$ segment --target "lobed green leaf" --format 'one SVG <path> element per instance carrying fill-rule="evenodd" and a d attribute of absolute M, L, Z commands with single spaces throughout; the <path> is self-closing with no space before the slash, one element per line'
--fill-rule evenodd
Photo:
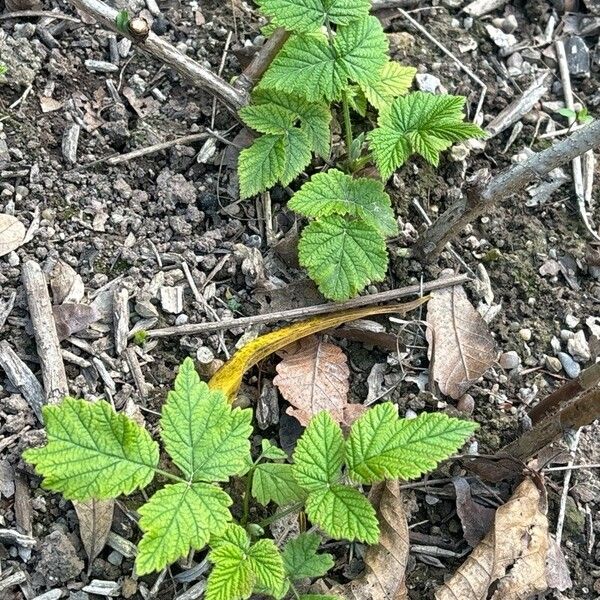
<path fill-rule="evenodd" d="M 292 465 L 287 464 L 265 463 L 257 466 L 254 472 L 252 484 L 252 494 L 262 505 L 266 506 L 271 501 L 275 502 L 278 506 L 282 506 L 299 501 L 303 501 L 306 495 L 297 483 L 294 477 Z"/>
<path fill-rule="evenodd" d="M 81 500 L 115 498 L 122 494 L 128 494 L 149 484 L 153 478 L 159 459 L 158 445 L 143 428 L 126 416 L 119 414 L 105 401 L 91 402 L 68 398 L 58 405 L 43 407 L 43 413 L 48 440 L 46 446 L 26 450 L 23 454 L 24 460 L 35 465 L 37 473 L 43 476 L 43 487 L 61 493 L 68 499 Z"/>
<path fill-rule="evenodd" d="M 309 578 L 314 578 L 323 576 L 333 567 L 334 563 L 332 555 L 328 553 L 319 553 L 317 552 L 321 543 L 321 537 L 315 533 L 302 533 L 287 542 L 282 553 L 285 570 L 289 578 L 294 581 Z"/>

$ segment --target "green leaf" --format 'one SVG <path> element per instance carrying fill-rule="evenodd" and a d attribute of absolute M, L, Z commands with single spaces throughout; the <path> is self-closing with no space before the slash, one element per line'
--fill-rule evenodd
<path fill-rule="evenodd" d="M 342 90 L 347 87 L 349 79 L 364 85 L 377 79 L 377 75 L 387 61 L 388 42 L 380 23 L 375 17 L 369 16 L 355 21 L 348 25 L 338 27 L 333 45 L 329 45 L 326 36 L 321 33 L 298 35 L 292 36 L 284 45 L 261 80 L 260 87 L 268 89 L 273 89 L 302 96 L 312 101 L 325 98 L 329 101 L 340 98 Z"/>
<path fill-rule="evenodd" d="M 362 89 L 357 85 L 351 85 L 346 90 L 348 98 L 350 108 L 359 114 L 360 116 L 365 117 L 367 110 L 367 100 L 365 95 Z"/>
<path fill-rule="evenodd" d="M 181 366 L 174 385 L 174 390 L 169 393 L 161 415 L 161 435 L 166 449 L 175 463 L 191 481 L 227 481 L 230 476 L 239 474 L 247 468 L 250 449 L 249 437 L 252 432 L 251 420 L 253 415 L 250 410 L 232 409 L 224 394 L 218 390 L 210 390 L 205 382 L 201 382 L 191 358 L 187 358 Z"/>
<path fill-rule="evenodd" d="M 255 104 L 242 108 L 239 112 L 239 114 L 245 124 L 258 132 L 266 134 L 283 134 L 293 127 L 297 118 L 295 113 L 284 107 L 274 105 L 270 104 Z"/>
<path fill-rule="evenodd" d="M 252 488 L 252 494 L 262 505 L 266 506 L 269 502 L 273 501 L 279 506 L 283 506 L 298 501 L 303 501 L 306 495 L 296 482 L 292 469 L 292 465 L 287 464 L 265 463 L 257 466 L 253 475 Z"/>
<path fill-rule="evenodd" d="M 321 157 L 327 158 L 330 152 L 331 131 L 330 133 L 331 112 L 327 104 L 320 102 L 311 102 L 299 96 L 295 96 L 274 90 L 260 89 L 253 93 L 252 100 L 255 105 L 271 105 L 271 107 L 280 107 L 292 112 L 300 122 L 300 128 L 305 132 L 309 139 L 311 149 Z"/>
<path fill-rule="evenodd" d="M 369 102 L 377 109 L 381 110 L 390 105 L 394 98 L 406 94 L 409 90 L 416 73 L 416 68 L 403 66 L 398 63 L 393 61 L 389 61 L 383 67 L 380 72 L 379 77 L 372 82 L 365 83 L 362 87 Z"/>
<path fill-rule="evenodd" d="M 285 167 L 285 150 L 283 140 L 280 135 L 263 135 L 255 140 L 251 146 L 240 152 L 238 163 L 238 172 L 240 184 L 240 196 L 242 200 L 274 186 L 280 177 Z"/>
<path fill-rule="evenodd" d="M 303 230 L 299 246 L 299 259 L 302 266 L 306 267 L 310 276 L 317 284 L 323 295 L 332 300 L 345 300 L 351 298 L 370 283 L 384 279 L 388 261 L 385 239 L 379 231 L 364 221 L 355 219 L 349 220 L 336 214 L 311 223 Z"/>
<path fill-rule="evenodd" d="M 279 596 L 284 585 L 285 575 L 283 560 L 281 554 L 273 540 L 267 539 L 262 539 L 252 545 L 248 553 L 248 558 L 253 572 L 256 578 L 256 585 L 261 589 L 274 596 Z"/>
<path fill-rule="evenodd" d="M 296 193 L 288 204 L 291 209 L 306 216 L 318 218 L 334 214 L 356 216 L 380 231 L 382 235 L 388 236 L 397 234 L 398 230 L 390 199 L 385 191 L 382 183 L 371 178 L 354 178 L 336 169 L 331 169 L 325 173 L 316 174 Z"/>
<path fill-rule="evenodd" d="M 301 173 L 309 165 L 311 158 L 311 150 L 309 138 L 305 132 L 299 128 L 292 128 L 283 135 L 284 157 L 285 157 L 283 169 L 279 179 L 280 183 L 284 186 L 286 186 Z"/>
<path fill-rule="evenodd" d="M 340 600 L 339 596 L 328 595 L 314 594 L 305 594 L 299 596 L 299 600 Z"/>
<path fill-rule="evenodd" d="M 60 492 L 68 499 L 81 500 L 115 498 L 121 494 L 128 494 L 149 484 L 153 478 L 159 459 L 159 447 L 146 431 L 131 419 L 115 412 L 106 401 L 91 402 L 68 398 L 58 405 L 44 406 L 43 413 L 48 441 L 44 447 L 25 450 L 23 456 L 26 461 L 35 465 L 37 473 L 43 476 L 43 486 L 51 490 Z"/>
<path fill-rule="evenodd" d="M 310 521 L 317 525 L 330 536 L 336 539 L 356 540 L 372 544 L 378 543 L 379 535 L 379 526 L 375 510 L 365 496 L 356 489 L 338 484 L 310 493 L 306 503 L 306 511 Z"/>
<path fill-rule="evenodd" d="M 333 567 L 334 563 L 332 555 L 327 553 L 318 554 L 317 552 L 321 543 L 321 537 L 315 533 L 301 533 L 298 537 L 294 538 L 287 542 L 282 554 L 285 570 L 289 577 L 294 581 L 306 578 L 314 578 L 323 576 Z"/>
<path fill-rule="evenodd" d="M 122 10 L 118 12 L 118 13 L 115 19 L 115 24 L 118 30 L 123 33 L 127 34 L 128 32 L 130 17 L 127 10 Z"/>
<path fill-rule="evenodd" d="M 396 408 L 390 403 L 383 403 L 369 410 L 353 424 L 347 443 L 347 462 L 350 478 L 361 483 L 373 483 L 387 479 L 408 479 L 418 477 L 424 473 L 433 470 L 440 462 L 456 452 L 472 434 L 477 427 L 476 423 L 452 418 L 440 413 L 424 413 L 414 419 L 398 419 Z"/>
<path fill-rule="evenodd" d="M 169 564 L 188 554 L 191 549 L 200 550 L 207 544 L 211 536 L 223 532 L 231 518 L 228 507 L 232 504 L 230 497 L 218 487 L 204 483 L 197 483 L 190 485 L 182 483 L 166 486 L 157 492 L 139 510 L 140 517 L 139 525 L 144 534 L 139 544 L 136 562 L 136 573 L 141 575 L 160 570 Z"/>
<path fill-rule="evenodd" d="M 277 25 L 285 28 L 289 31 L 301 33 L 312 32 L 318 29 L 325 24 L 328 19 L 333 24 L 345 25 L 368 14 L 370 7 L 370 0 L 259 0 L 259 5 L 262 12 L 273 20 Z"/>
<path fill-rule="evenodd" d="M 562 116 L 569 118 L 576 118 L 577 113 L 573 110 L 568 108 L 562 108 L 556 111 L 556 112 Z"/>
<path fill-rule="evenodd" d="M 421 92 L 415 92 L 394 100 L 388 108 L 380 113 L 378 127 L 369 134 L 370 145 L 378 168 L 383 178 L 387 178 L 413 154 L 419 154 L 433 165 L 438 166 L 440 152 L 450 147 L 452 143 L 470 138 L 478 138 L 485 137 L 485 132 L 476 125 L 464 121 L 463 107 L 465 102 L 465 97 L 446 95 L 437 95 Z"/>
<path fill-rule="evenodd" d="M 348 79 L 363 85 L 377 80 L 378 74 L 387 62 L 388 40 L 384 32 L 380 20 L 373 16 L 368 16 L 343 27 L 339 27 L 334 42 L 334 47 L 339 57 L 338 64 L 340 70 L 344 72 Z"/>
<path fill-rule="evenodd" d="M 205 600 L 239 600 L 249 598 L 256 582 L 256 577 L 252 571 L 252 567 L 247 558 L 246 551 L 231 542 L 224 542 L 210 552 L 208 558 L 214 566 L 207 580 L 207 586 L 205 596 Z"/>
<path fill-rule="evenodd" d="M 268 439 L 264 438 L 261 442 L 261 457 L 272 460 L 285 460 L 289 457 L 286 452 L 275 445 Z"/>
<path fill-rule="evenodd" d="M 345 443 L 340 426 L 336 423 L 328 412 L 324 411 L 313 417 L 298 441 L 293 457 L 294 461 L 293 472 L 297 483 L 307 491 L 320 490 L 339 480 L 345 452 Z"/>

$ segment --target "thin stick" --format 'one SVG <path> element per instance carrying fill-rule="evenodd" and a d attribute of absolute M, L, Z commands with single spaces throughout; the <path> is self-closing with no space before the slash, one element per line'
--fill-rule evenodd
<path fill-rule="evenodd" d="M 216 323 L 205 323 L 189 324 L 148 331 L 149 338 L 158 338 L 181 335 L 193 335 L 221 330 L 248 326 L 263 323 L 271 323 L 279 321 L 289 321 L 306 318 L 322 314 L 327 314 L 374 304 L 392 301 L 397 299 L 451 286 L 460 285 L 468 281 L 469 277 L 465 275 L 460 275 L 414 285 L 365 296 L 361 296 L 345 302 L 323 304 L 315 306 L 287 310 L 271 313 L 233 319 Z"/>
<path fill-rule="evenodd" d="M 16 18 L 43 17 L 68 21 L 76 23 L 81 23 L 80 19 L 67 15 L 50 11 L 23 10 L 0 14 L 0 20 L 4 20 Z"/>
<path fill-rule="evenodd" d="M 261 78 L 277 54 L 289 37 L 290 33 L 282 28 L 277 28 L 253 58 L 242 74 L 235 80 L 234 87 L 242 93 L 247 94 L 251 91 Z"/>
<path fill-rule="evenodd" d="M 481 177 L 467 188 L 464 198 L 451 205 L 421 237 L 411 249 L 414 257 L 425 262 L 437 256 L 449 241 L 459 234 L 465 226 L 480 216 L 489 212 L 496 203 L 523 191 L 530 182 L 546 175 L 555 168 L 560 166 L 591 149 L 600 146 L 600 119 L 573 133 L 567 138 L 545 150 L 533 155 L 525 161 L 508 168 L 492 179 L 488 181 Z"/>
<path fill-rule="evenodd" d="M 136 40 L 128 34 L 126 36 L 141 49 L 170 66 L 194 85 L 214 95 L 221 100 L 230 111 L 235 112 L 247 103 L 247 94 L 235 88 L 196 61 L 185 55 L 164 39 L 150 31 L 147 37 L 142 41 Z M 117 11 L 100 0 L 71 0 L 72 4 L 81 11 L 93 17 L 105 27 L 121 35 L 125 34 L 116 26 Z"/>
<path fill-rule="evenodd" d="M 597 385 L 600 381 L 600 362 L 583 370 L 576 379 L 570 380 L 547 396 L 529 411 L 528 415 L 534 425 L 549 414 L 553 412 L 563 403 L 570 400 L 582 391 L 586 391 Z"/>
<path fill-rule="evenodd" d="M 555 540 L 559 547 L 561 543 L 566 511 L 566 505 L 568 497 L 571 478 L 573 472 L 570 468 L 565 474 L 559 512 L 557 521 Z M 579 442 L 581 434 L 581 428 L 578 428 L 575 433 L 570 444 L 570 458 L 568 466 L 572 467 L 575 461 L 575 455 Z"/>
<path fill-rule="evenodd" d="M 36 341 L 37 351 L 40 361 L 46 399 L 47 403 L 56 403 L 69 393 L 68 383 L 55 324 L 45 276 L 37 262 L 30 260 L 23 265 L 22 274 L 22 280 L 26 293 L 30 316 Z"/>
<path fill-rule="evenodd" d="M 447 48 L 427 31 L 424 27 L 404 10 L 400 8 L 398 10 L 403 17 L 407 20 L 424 36 L 438 47 L 445 54 L 454 61 L 457 65 L 462 70 L 478 84 L 482 89 L 481 94 L 473 119 L 474 121 L 481 111 L 484 99 L 487 92 L 487 86 L 481 79 Z"/>
<path fill-rule="evenodd" d="M 585 195 L 581 155 L 572 158 L 573 181 L 578 208 L 585 226 L 588 231 L 596 240 L 600 241 L 600 237 L 593 229 L 589 221 L 585 204 Z M 559 39 L 555 43 L 555 49 L 561 77 L 566 108 L 575 113 L 574 99 L 566 53 L 563 41 Z M 574 114 L 568 117 L 568 121 L 569 125 L 573 125 L 577 119 Z"/>
<path fill-rule="evenodd" d="M 581 394 L 556 414 L 548 416 L 516 440 L 498 451 L 496 456 L 508 455 L 524 462 L 535 455 L 541 450 L 569 429 L 576 429 L 588 425 L 600 417 L 600 388 L 597 387 Z"/>
<path fill-rule="evenodd" d="M 233 33 L 232 31 L 229 31 L 225 44 L 224 50 L 223 51 L 219 68 L 217 74 L 221 76 L 224 68 L 226 59 L 231 41 Z M 211 118 L 211 123 L 210 128 L 214 130 L 215 123 L 217 104 L 217 99 L 215 96 L 213 99 Z"/>

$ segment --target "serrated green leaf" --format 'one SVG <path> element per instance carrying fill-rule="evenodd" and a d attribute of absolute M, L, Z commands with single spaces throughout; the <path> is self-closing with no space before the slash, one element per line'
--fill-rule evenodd
<path fill-rule="evenodd" d="M 239 114 L 245 124 L 258 132 L 266 134 L 283 134 L 293 127 L 297 118 L 294 112 L 280 106 L 268 104 L 254 104 L 240 109 Z"/>
<path fill-rule="evenodd" d="M 249 437 L 252 432 L 251 421 L 252 415 L 250 410 L 232 409 L 224 394 L 218 390 L 210 390 L 205 382 L 201 382 L 191 358 L 187 358 L 181 366 L 174 385 L 174 390 L 169 393 L 161 415 L 161 435 L 166 449 L 175 463 L 191 481 L 227 481 L 230 476 L 239 474 L 247 468 L 250 449 Z"/>
<path fill-rule="evenodd" d="M 367 110 L 367 100 L 365 95 L 362 89 L 357 85 L 353 85 L 348 87 L 346 91 L 350 108 L 359 114 L 360 116 L 365 117 Z"/>
<path fill-rule="evenodd" d="M 379 73 L 387 61 L 388 39 L 384 32 L 380 20 L 373 16 L 368 16 L 353 22 L 345 27 L 339 27 L 334 42 L 334 47 L 339 58 L 337 64 L 342 71 L 346 74 L 347 78 L 360 84 L 366 84 L 377 80 Z"/>
<path fill-rule="evenodd" d="M 256 577 L 252 571 L 251 565 L 247 558 L 246 552 L 238 546 L 229 542 L 224 542 L 210 552 L 208 558 L 214 566 L 207 580 L 207 586 L 205 596 L 205 600 L 242 600 L 250 597 L 256 581 Z"/>
<path fill-rule="evenodd" d="M 280 176 L 279 180 L 282 185 L 286 186 L 302 172 L 308 165 L 311 159 L 311 150 L 309 138 L 303 130 L 295 127 L 289 130 L 283 134 L 284 156 L 285 157 L 283 170 Z"/>
<path fill-rule="evenodd" d="M 280 448 L 276 446 L 268 439 L 264 438 L 261 442 L 261 457 L 272 460 L 285 460 L 289 457 L 286 452 Z"/>
<path fill-rule="evenodd" d="M 369 134 L 370 145 L 378 168 L 383 178 L 387 178 L 413 154 L 419 154 L 432 164 L 438 166 L 440 152 L 450 147 L 452 143 L 470 138 L 484 138 L 486 133 L 473 123 L 464 122 L 463 108 L 465 101 L 465 97 L 446 95 L 437 95 L 421 92 L 415 92 L 394 100 L 388 108 L 380 113 L 378 127 Z"/>
<path fill-rule="evenodd" d="M 254 472 L 252 484 L 252 494 L 262 505 L 266 506 L 269 502 L 273 501 L 279 506 L 283 506 L 298 501 L 303 501 L 306 495 L 296 482 L 292 469 L 292 465 L 287 464 L 269 463 L 265 463 L 257 466 Z"/>
<path fill-rule="evenodd" d="M 325 24 L 327 20 L 332 23 L 340 25 L 345 25 L 368 14 L 370 6 L 370 0 L 259 0 L 259 5 L 262 12 L 280 26 L 290 31 L 301 33 L 313 32 Z"/>
<path fill-rule="evenodd" d="M 476 423 L 452 418 L 440 413 L 424 413 L 414 419 L 398 419 L 396 408 L 390 403 L 383 403 L 369 410 L 353 424 L 347 443 L 347 463 L 350 477 L 357 482 L 372 483 L 386 479 L 407 479 L 414 478 L 434 469 L 439 462 L 449 457 L 470 437 L 477 427 Z"/>
<path fill-rule="evenodd" d="M 315 533 L 303 533 L 288 541 L 282 553 L 285 570 L 288 576 L 294 581 L 306 578 L 314 578 L 323 576 L 333 567 L 334 563 L 332 555 L 327 553 L 318 554 L 317 552 L 321 543 L 321 537 Z"/>
<path fill-rule="evenodd" d="M 334 214 L 347 215 L 358 217 L 380 231 L 385 236 L 396 235 L 398 230 L 390 199 L 384 189 L 382 183 L 370 178 L 354 178 L 336 169 L 330 169 L 329 171 L 315 175 L 296 193 L 288 204 L 291 209 L 306 216 L 318 218 Z"/>
<path fill-rule="evenodd" d="M 336 423 L 328 412 L 324 411 L 313 417 L 298 441 L 293 457 L 294 462 L 293 471 L 296 482 L 307 491 L 320 490 L 339 480 L 345 452 L 345 443 L 340 426 Z"/>
<path fill-rule="evenodd" d="M 342 539 L 362 541 L 373 545 L 379 540 L 379 526 L 375 510 L 365 496 L 356 489 L 337 484 L 310 493 L 306 503 L 306 512 L 311 522 L 317 525 L 330 536 L 336 539 Z"/>
<path fill-rule="evenodd" d="M 403 66 L 394 61 L 390 61 L 385 64 L 381 70 L 378 78 L 371 82 L 366 82 L 362 86 L 367 99 L 376 109 L 381 110 L 390 105 L 394 98 L 406 94 L 410 88 L 416 72 L 416 68 Z"/>
<path fill-rule="evenodd" d="M 224 530 L 222 533 L 213 535 L 210 541 L 210 545 L 213 550 L 226 543 L 233 544 L 245 552 L 250 548 L 250 539 L 245 529 L 236 523 L 230 523 Z"/>
<path fill-rule="evenodd" d="M 285 581 L 285 574 L 283 560 L 281 554 L 273 540 L 267 539 L 262 539 L 253 544 L 248 552 L 248 558 L 250 562 L 252 570 L 256 577 L 256 584 L 261 589 L 274 596 L 279 596 Z"/>
<path fill-rule="evenodd" d="M 197 483 L 190 485 L 183 483 L 167 485 L 152 496 L 149 501 L 139 509 L 140 518 L 139 525 L 144 534 L 139 544 L 136 562 L 136 573 L 141 575 L 160 570 L 169 564 L 188 554 L 191 549 L 200 550 L 207 544 L 211 536 L 223 532 L 231 518 L 228 507 L 232 504 L 230 497 L 218 487 L 204 483 Z"/>
<path fill-rule="evenodd" d="M 301 97 L 274 90 L 260 89 L 253 93 L 252 100 L 254 104 L 277 106 L 292 112 L 301 123 L 300 128 L 305 132 L 309 139 L 311 149 L 321 157 L 327 158 L 330 152 L 331 131 L 330 133 L 331 112 L 328 106 L 321 102 L 311 102 Z"/>
<path fill-rule="evenodd" d="M 299 263 L 306 268 L 310 276 L 318 285 L 319 289 L 323 295 L 332 300 L 345 300 L 351 298 L 371 282 L 380 281 L 385 277 L 388 260 L 385 239 L 379 231 L 364 221 L 356 219 L 350 220 L 337 215 L 332 215 L 311 223 L 303 230 L 299 245 Z"/>
<path fill-rule="evenodd" d="M 291 37 L 285 44 L 261 80 L 260 87 L 301 95 L 311 101 L 325 99 L 329 101 L 340 98 L 342 90 L 347 87 L 349 79 L 358 83 L 365 84 L 376 79 L 380 70 L 387 61 L 388 42 L 380 23 L 375 17 L 368 16 L 353 22 L 346 26 L 339 26 L 332 46 L 329 45 L 325 35 L 320 33 L 297 35 Z"/>
<path fill-rule="evenodd" d="M 152 481 L 159 458 L 159 446 L 142 427 L 124 415 L 119 414 L 105 401 L 91 402 L 68 398 L 58 405 L 43 407 L 43 413 L 48 441 L 44 447 L 25 450 L 23 454 L 24 460 L 35 465 L 37 473 L 43 476 L 43 486 L 51 490 L 60 492 L 68 499 L 81 500 L 115 498 L 121 494 L 128 494 L 138 488 L 143 488 Z"/>
<path fill-rule="evenodd" d="M 275 185 L 283 172 L 285 165 L 285 152 L 283 140 L 280 135 L 263 135 L 255 140 L 251 146 L 240 152 L 238 163 L 238 171 L 240 186 L 240 194 L 241 200 L 250 197 Z"/>

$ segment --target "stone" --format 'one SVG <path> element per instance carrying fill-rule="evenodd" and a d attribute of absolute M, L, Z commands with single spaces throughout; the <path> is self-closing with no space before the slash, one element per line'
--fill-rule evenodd
<path fill-rule="evenodd" d="M 470 415 L 473 413 L 475 404 L 474 399 L 470 394 L 465 394 L 457 401 L 457 410 L 466 414 L 466 415 Z"/>
<path fill-rule="evenodd" d="M 548 370 L 554 373 L 558 373 L 562 370 L 562 366 L 561 362 L 558 358 L 550 356 L 545 356 L 545 365 Z"/>
<path fill-rule="evenodd" d="M 531 340 L 532 336 L 532 332 L 531 329 L 527 328 L 523 328 L 519 330 L 519 335 L 523 340 L 527 342 Z"/>
<path fill-rule="evenodd" d="M 567 38 L 564 43 L 568 67 L 571 75 L 578 76 L 588 76 L 590 72 L 590 52 L 583 38 L 574 35 Z"/>
<path fill-rule="evenodd" d="M 64 583 L 75 578 L 80 575 L 84 568 L 84 563 L 78 556 L 73 545 L 66 534 L 58 530 L 52 532 L 44 538 L 41 544 L 39 558 L 35 571 L 42 576 L 48 585 L 51 586 Z"/>
<path fill-rule="evenodd" d="M 568 354 L 564 352 L 559 352 L 557 355 L 566 374 L 572 379 L 577 378 L 581 372 L 581 368 L 579 364 Z"/>
<path fill-rule="evenodd" d="M 588 362 L 591 358 L 591 354 L 589 346 L 583 330 L 579 330 L 567 342 L 567 349 L 569 353 L 575 360 L 579 360 L 582 362 Z"/>
<path fill-rule="evenodd" d="M 490 24 L 486 24 L 486 29 L 488 34 L 494 43 L 500 48 L 508 48 L 516 45 L 517 41 L 514 35 L 506 33 L 500 29 Z"/>
<path fill-rule="evenodd" d="M 432 93 L 436 93 L 442 87 L 441 82 L 439 78 L 433 75 L 426 73 L 420 73 L 415 76 L 416 83 L 419 90 Z"/>
<path fill-rule="evenodd" d="M 521 359 L 516 351 L 509 351 L 504 353 L 500 356 L 499 363 L 502 368 L 507 369 L 513 369 L 517 367 L 521 364 Z"/>
<path fill-rule="evenodd" d="M 184 176 L 180 174 L 173 175 L 168 169 L 164 169 L 157 177 L 157 191 L 158 199 L 165 204 L 165 208 L 169 209 L 174 208 L 176 204 L 185 204 L 187 205 L 196 203 L 196 190 L 192 182 L 186 180 Z"/>
<path fill-rule="evenodd" d="M 105 61 L 94 60 L 92 59 L 87 59 L 84 64 L 87 69 L 92 72 L 107 73 L 113 73 L 118 71 L 119 69 L 118 65 Z"/>

